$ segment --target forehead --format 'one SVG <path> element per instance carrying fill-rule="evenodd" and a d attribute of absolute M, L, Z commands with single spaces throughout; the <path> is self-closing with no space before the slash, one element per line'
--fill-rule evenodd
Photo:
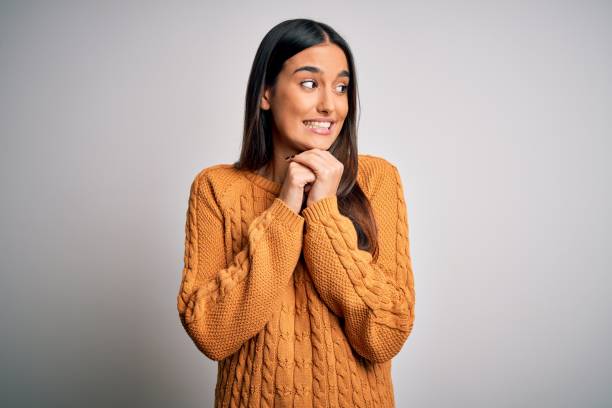
<path fill-rule="evenodd" d="M 340 70 L 348 70 L 348 63 L 343 50 L 335 44 L 319 44 L 305 49 L 285 61 L 284 68 L 291 74 L 293 70 L 304 65 L 312 65 L 318 67 L 323 71 L 324 75 L 331 75 L 335 76 Z"/>

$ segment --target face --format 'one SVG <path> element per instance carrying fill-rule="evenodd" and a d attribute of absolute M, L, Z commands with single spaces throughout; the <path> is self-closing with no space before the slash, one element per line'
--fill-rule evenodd
<path fill-rule="evenodd" d="M 330 147 L 338 136 L 348 112 L 348 90 L 349 78 L 347 58 L 341 48 L 334 44 L 326 43 L 307 48 L 285 61 L 274 88 L 266 90 L 261 102 L 262 109 L 270 109 L 273 117 L 273 139 L 276 149 L 280 148 L 283 152 L 308 150 L 314 148 L 326 150 Z M 320 122 L 331 122 L 331 128 L 327 129 L 327 123 L 310 123 L 314 120 Z"/>

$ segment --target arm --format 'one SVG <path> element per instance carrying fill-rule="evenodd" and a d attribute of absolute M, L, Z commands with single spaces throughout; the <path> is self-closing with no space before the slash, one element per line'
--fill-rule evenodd
<path fill-rule="evenodd" d="M 408 235 L 408 220 L 402 184 L 396 167 L 390 164 L 379 169 L 382 173 L 377 188 L 370 200 L 378 228 L 379 257 L 375 261 L 369 252 L 359 249 L 357 245 L 357 234 L 351 220 L 339 212 L 336 196 L 326 197 L 313 203 L 302 211 L 306 224 L 306 232 L 304 236 L 304 257 L 315 286 L 326 304 L 334 313 L 345 320 L 344 331 L 350 344 L 356 352 L 367 359 L 378 362 L 388 361 L 398 353 L 413 328 L 415 295 Z"/>
<path fill-rule="evenodd" d="M 288 284 L 300 256 L 302 247 L 304 219 L 276 197 L 270 207 L 253 220 L 248 228 L 248 241 L 227 265 L 224 241 L 224 221 L 222 213 L 215 199 L 209 180 L 203 175 L 195 178 L 191 186 L 185 231 L 185 254 L 181 285 L 177 298 L 177 306 L 181 323 L 200 351 L 213 360 L 219 361 L 234 353 L 247 340 L 261 330 L 269 320 L 275 304 Z"/>

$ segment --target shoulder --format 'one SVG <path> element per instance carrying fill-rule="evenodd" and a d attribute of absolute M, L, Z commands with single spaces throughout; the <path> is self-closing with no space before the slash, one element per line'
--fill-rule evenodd
<path fill-rule="evenodd" d="M 238 170 L 234 168 L 233 164 L 219 163 L 203 168 L 197 172 L 193 178 L 191 189 L 192 193 L 196 193 L 200 197 L 208 200 L 213 199 L 219 207 L 223 207 L 223 203 L 227 194 L 238 188 L 241 182 L 244 183 L 245 179 L 244 175 Z"/>
<path fill-rule="evenodd" d="M 360 184 L 369 196 L 371 196 L 382 189 L 395 185 L 399 180 L 399 172 L 395 164 L 382 157 L 369 154 L 358 154 L 358 160 L 359 164 L 358 177 Z"/>
<path fill-rule="evenodd" d="M 379 173 L 387 171 L 392 170 L 396 168 L 395 164 L 384 158 L 383 157 L 369 154 L 359 154 L 358 158 L 360 170 L 363 165 L 364 170 L 372 172 Z"/>

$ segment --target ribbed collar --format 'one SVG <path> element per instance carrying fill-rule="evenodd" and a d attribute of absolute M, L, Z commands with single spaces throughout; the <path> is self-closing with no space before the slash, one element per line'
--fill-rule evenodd
<path fill-rule="evenodd" d="M 252 170 L 246 170 L 245 168 L 244 173 L 247 178 L 256 185 L 269 192 L 273 194 L 279 194 L 281 189 L 282 185 L 259 174 Z"/>

